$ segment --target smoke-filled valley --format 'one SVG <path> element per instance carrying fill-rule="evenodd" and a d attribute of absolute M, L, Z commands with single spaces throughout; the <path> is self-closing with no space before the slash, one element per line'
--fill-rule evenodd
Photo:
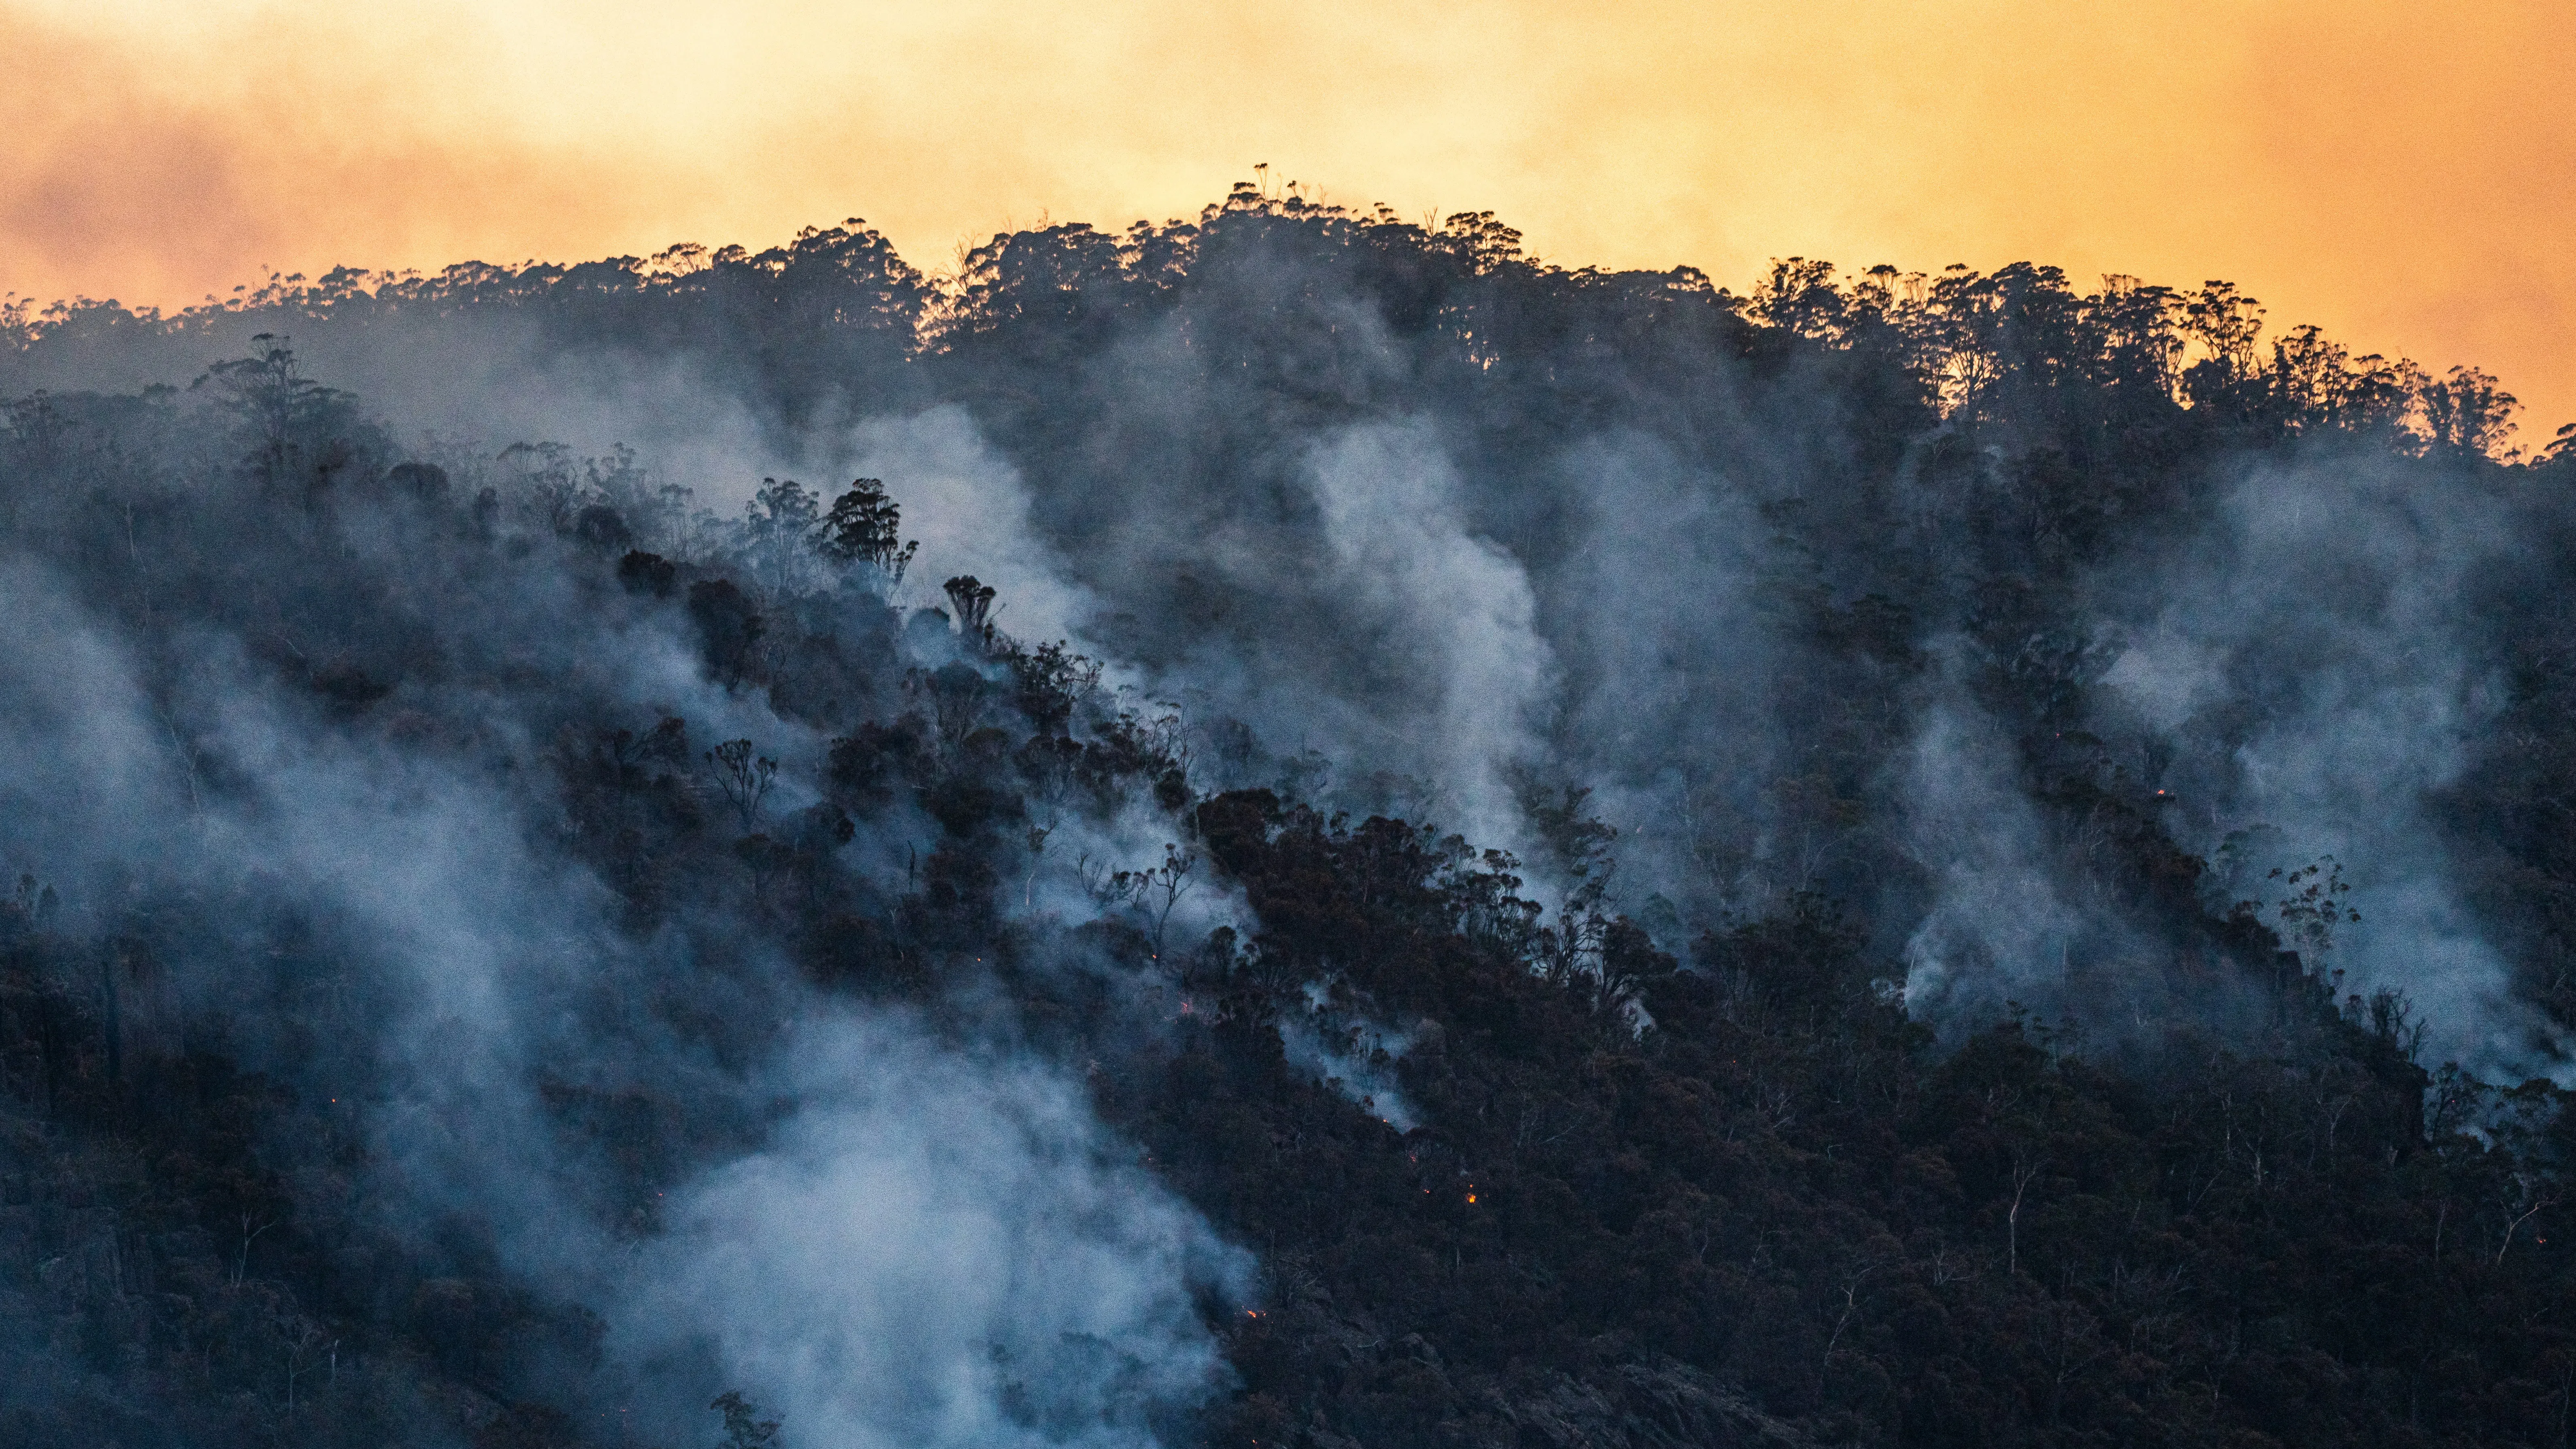
<path fill-rule="evenodd" d="M 1018 231 L 925 276 L 855 220 L 764 252 L 682 246 L 648 259 L 286 279 L 171 317 L 91 301 L 0 312 L 0 867 L 0 1443 L 569 1446 L 2566 1444 L 2576 1395 L 2576 1258 L 2561 1241 L 2576 1075 L 2576 433 L 2524 452 L 2495 378 L 2356 355 L 2227 287 L 1781 262 L 1751 287 L 1541 264 L 1490 214 L 1425 225 L 1241 189 L 1191 223 Z"/>

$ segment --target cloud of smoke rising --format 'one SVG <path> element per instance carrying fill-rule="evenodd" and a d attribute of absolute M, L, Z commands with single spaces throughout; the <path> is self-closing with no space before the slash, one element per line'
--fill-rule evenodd
<path fill-rule="evenodd" d="M 1010 461 L 996 454 L 964 409 L 951 405 L 914 415 L 868 419 L 855 424 L 833 450 L 843 470 L 893 480 L 902 501 L 905 536 L 922 544 L 908 576 L 907 597 L 941 608 L 938 589 L 947 577 L 970 573 L 1000 591 L 993 622 L 1005 631 L 1033 642 L 1090 641 L 1082 625 L 1099 606 L 1087 588 L 1072 577 L 1031 527 L 1027 488 Z"/>
<path fill-rule="evenodd" d="M 1591 806 L 1626 832 L 1621 863 L 1632 905 L 1654 894 L 1701 906 L 1757 904 L 1764 895 L 1745 875 L 1751 862 L 1710 859 L 1704 843 L 1728 830 L 1759 826 L 1758 793 L 1772 778 L 1783 720 L 1779 687 L 1795 665 L 1758 607 L 1767 539 L 1749 493 L 1713 470 L 1691 467 L 1652 437 L 1625 435 L 1589 440 L 1570 449 L 1559 468 L 1563 486 L 1580 500 L 1564 560 L 1548 577 L 1547 615 L 1566 674 L 1549 740 L 1554 772 L 1596 793 Z M 1802 871 L 1777 866 L 1791 889 L 1809 883 Z"/>
<path fill-rule="evenodd" d="M 1027 1062 L 976 1060 L 931 1045 L 899 1021 L 828 1016 L 800 1024 L 778 1055 L 768 1085 L 795 1109 L 762 1151 L 718 1167 L 681 1192 L 669 1210 L 670 1231 L 645 1250 L 614 1334 L 639 1365 L 709 1343 L 720 1376 L 787 1414 L 803 1442 L 861 1445 L 1118 1445 L 1151 1442 L 1161 1418 L 1206 1396 L 1225 1374 L 1188 1291 L 1193 1284 L 1245 1291 L 1248 1266 L 1105 1138 L 1075 1086 Z"/>
<path fill-rule="evenodd" d="M 1403 1093 L 1394 1065 L 1413 1047 L 1414 1033 L 1381 1024 L 1344 997 L 1338 981 L 1308 982 L 1301 991 L 1307 1007 L 1302 1015 L 1284 1013 L 1277 1025 L 1288 1063 L 1299 1070 L 1310 1073 L 1399 1132 L 1410 1132 L 1424 1121 Z"/>
<path fill-rule="evenodd" d="M 2329 855 L 2340 864 L 2362 922 L 2344 926 L 2315 970 L 2345 972 L 2347 990 L 2402 989 L 2429 1018 L 2433 1053 L 2494 1073 L 2520 1073 L 2541 1063 L 2538 1019 L 2510 997 L 2508 967 L 2465 903 L 2434 801 L 2468 766 L 2504 695 L 2502 643 L 2473 601 L 2482 576 L 2511 568 L 2517 547 L 2510 500 L 2471 485 L 2431 493 L 2378 459 L 2326 456 L 2244 469 L 2203 531 L 2174 548 L 2123 562 L 2103 589 L 2106 629 L 2128 641 L 2101 681 L 2103 733 L 2143 751 L 2134 760 L 2179 800 L 2174 812 L 2187 843 L 2216 857 L 2235 835 L 2246 858 L 2233 883 L 2262 900 L 2268 917 L 2291 889 L 2275 878 Z"/>
<path fill-rule="evenodd" d="M 697 490 L 703 503 L 729 511 L 739 507 L 763 472 L 785 471 L 803 444 L 767 425 L 737 369 L 683 352 L 650 353 L 627 347 L 569 345 L 530 318 L 497 310 L 344 318 L 251 313 L 215 328 L 124 329 L 106 338 L 80 338 L 5 359 L 7 393 L 130 392 L 157 385 L 186 391 L 217 361 L 246 351 L 253 333 L 270 330 L 292 343 L 307 374 L 358 395 L 411 448 L 426 436 L 486 457 L 515 442 L 555 442 L 592 457 L 626 444 L 648 456 L 661 479 Z"/>
<path fill-rule="evenodd" d="M 1373 626 L 1341 644 L 1414 679 L 1424 698 L 1415 708 L 1423 715 L 1394 737 L 1354 742 L 1344 749 L 1439 781 L 1458 803 L 1455 826 L 1479 841 L 1518 845 L 1521 832 L 1509 782 L 1513 772 L 1534 764 L 1540 751 L 1535 728 L 1554 669 L 1551 652 L 1535 632 L 1531 586 L 1519 562 L 1499 546 L 1468 534 L 1457 510 L 1459 480 L 1423 427 L 1359 429 L 1321 444 L 1312 465 L 1316 495 L 1337 572 L 1332 588 Z"/>
<path fill-rule="evenodd" d="M 1956 1034 L 2022 1004 L 2086 1010 L 2077 981 L 2156 972 L 2173 945 L 2103 883 L 2118 869 L 2087 822 L 2062 820 L 1970 659 L 1967 544 L 1946 556 L 1953 514 L 2008 507 L 1995 458 L 1957 493 L 1923 483 L 1903 526 L 1854 480 L 1838 407 L 1793 369 L 1753 406 L 1753 369 L 1716 342 L 1606 363 L 1597 328 L 1498 370 L 1456 365 L 1461 336 L 1493 325 L 1462 301 L 1401 326 L 1333 262 L 1256 247 L 1211 270 L 1182 317 L 1116 318 L 1018 354 L 961 342 L 795 410 L 741 357 L 675 356 L 493 317 L 303 331 L 326 378 L 397 403 L 404 430 L 643 446 L 649 469 L 730 514 L 762 473 L 885 478 L 922 548 L 900 604 L 936 606 L 952 573 L 996 586 L 1004 631 L 1089 651 L 1145 713 L 1176 700 L 1198 788 L 1284 784 L 1331 807 L 1398 812 L 1525 855 L 1537 896 L 1564 899 L 1575 863 L 1529 789 L 1574 786 L 1622 836 L 1610 907 L 1641 916 L 1667 948 L 1810 888 L 1860 904 L 1918 1016 Z M 168 660 L 111 621 L 129 600 L 59 606 L 8 658 L 9 828 L 33 861 L 95 878 L 142 858 L 170 878 L 323 918 L 387 1003 L 384 1033 L 328 1059 L 384 1082 L 373 1128 L 410 1212 L 470 1206 L 496 1222 L 519 1271 L 609 1315 L 616 1372 L 669 1423 L 733 1385 L 817 1436 L 857 1443 L 1142 1440 L 1209 1392 L 1216 1360 L 1191 1294 L 1236 1291 L 1241 1266 L 1106 1138 L 1061 1070 L 987 1035 L 831 1007 L 717 918 L 622 934 L 607 889 L 570 862 L 534 773 L 568 726 L 685 717 L 697 745 L 746 737 L 785 766 L 767 824 L 819 798 L 826 740 L 787 710 L 708 679 L 682 605 L 612 591 L 549 536 L 507 568 L 384 510 L 346 509 L 328 537 L 244 543 L 322 596 L 393 597 L 439 659 L 351 729 L 276 684 L 300 644 L 205 627 Z M 2075 591 L 2108 669 L 2073 684 L 2074 708 L 2191 851 L 2257 840 L 2252 876 L 2336 854 L 2364 913 L 2324 965 L 2410 993 L 2438 1028 L 2435 1050 L 2501 1073 L 2545 1056 L 2429 813 L 2494 713 L 2496 644 L 2465 606 L 2470 580 L 2511 549 L 2508 509 L 2314 455 L 2245 472 L 2182 534 L 2144 530 Z M 1036 934 L 1103 919 L 1177 948 L 1249 913 L 1205 875 L 1162 915 L 1101 890 L 1102 872 L 1149 870 L 1186 831 L 1144 804 L 1095 816 L 1032 795 L 1023 870 L 996 894 Z M 565 1088 L 687 1097 L 704 1121 L 642 1247 L 610 1220 L 598 1163 L 564 1160 L 539 1098 Z M 1402 1128 L 1415 1122 L 1390 1065 L 1402 1038 L 1324 1011 L 1279 1023 L 1287 1056 Z M 208 349 L 192 334 L 19 373 L 54 385 L 193 376 Z M 939 827 L 906 803 L 868 820 L 839 860 L 908 888 Z M 735 1027 L 689 1040 L 640 1004 L 678 979 Z M 892 706 L 902 664 L 974 663 L 953 635 L 925 626 L 865 703 Z M 1177 1006 L 1134 972 L 1114 986 L 1140 1039 Z M 190 817 L 187 849 L 95 822 Z M 195 990 L 215 994 L 256 961 L 203 965 Z M 1124 970 L 1058 940 L 1063 971 Z M 81 585 L 25 575 L 21 593 L 63 600 Z"/>
<path fill-rule="evenodd" d="M 1954 705 L 1934 707 L 1916 738 L 1901 778 L 1912 852 L 1933 884 L 1933 905 L 1904 947 L 1906 1006 L 1914 1015 L 1954 1027 L 1978 1025 L 2002 1015 L 2009 1001 L 2032 1006 L 2062 1005 L 2069 958 L 2081 921 L 2061 899 L 2036 812 L 2015 785 L 2008 745 L 1977 712 Z"/>
<path fill-rule="evenodd" d="M 162 628 L 138 627 L 131 601 L 95 601 L 84 581 L 17 557 L 0 566 L 17 622 L 0 648 L 0 830 L 16 865 L 42 870 L 97 927 L 137 930 L 158 944 L 181 996 L 200 1007 L 332 993 L 368 1028 L 333 1040 L 298 1035 L 291 1014 L 237 1016 L 230 1043 L 250 1067 L 363 1103 L 373 1218 L 405 1237 L 460 1214 L 478 1223 L 501 1262 L 543 1295 L 594 1305 L 613 1326 L 610 1372 L 652 1416 L 635 1428 L 685 1435 L 716 1387 L 747 1387 L 822 1443 L 1144 1442 L 1217 1387 L 1216 1358 L 1192 1294 L 1240 1291 L 1244 1270 L 1197 1216 L 1120 1157 L 1071 1085 L 1000 1038 L 932 1046 L 910 1021 L 832 1005 L 779 964 L 729 945 L 730 922 L 681 923 L 643 940 L 618 929 L 610 891 L 552 845 L 559 826 L 540 770 L 570 719 L 685 717 L 708 739 L 746 733 L 809 772 L 819 752 L 807 729 L 707 680 L 677 611 L 638 599 L 582 598 L 551 543 L 496 557 L 388 506 L 355 500 L 295 524 L 320 536 L 208 539 L 326 613 L 357 599 L 399 635 L 402 599 L 422 604 L 418 636 L 391 641 L 421 660 L 363 720 L 347 721 L 289 681 L 321 641 L 289 612 L 248 634 L 174 585 L 153 605 Z M 600 1162 L 568 1147 L 542 1101 L 549 1089 L 672 1102 L 715 1144 L 668 1189 L 670 1233 L 638 1258 Z M 676 1032 L 654 1005 L 681 983 L 724 1028 L 715 1039 Z"/>

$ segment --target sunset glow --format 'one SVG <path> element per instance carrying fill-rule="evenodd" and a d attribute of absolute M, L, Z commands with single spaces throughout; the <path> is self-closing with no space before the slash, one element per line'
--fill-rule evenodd
<path fill-rule="evenodd" d="M 0 290 L 178 306 L 279 271 L 647 252 L 681 239 L 770 243 L 805 225 L 861 215 L 932 271 L 996 230 L 1048 218 L 1109 224 L 1191 214 L 1256 165 L 1333 202 L 1499 213 L 1543 256 L 1569 265 L 1696 266 L 1739 288 L 1771 257 L 1795 254 L 1933 270 L 2027 259 L 2184 285 L 2225 276 L 2267 302 L 2273 329 L 2313 320 L 2362 350 L 2486 366 L 2525 400 L 2525 446 L 2576 416 L 2576 369 L 2560 340 L 2576 317 L 2576 115 L 2560 92 L 2576 11 L 2564 5 L 2090 4 L 1641 4 L 1578 10 L 1529 4 L 1039 5 L 440 3 L 360 11 L 311 3 L 86 4 L 17 0 L 0 8 Z"/>

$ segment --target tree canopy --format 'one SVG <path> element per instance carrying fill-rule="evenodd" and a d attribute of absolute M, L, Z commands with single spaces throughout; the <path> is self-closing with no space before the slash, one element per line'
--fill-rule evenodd
<path fill-rule="evenodd" d="M 296 279 L 169 318 L 83 301 L 7 318 L 8 376 L 208 350 L 195 388 L 21 390 L 0 436 L 0 572 L 18 622 L 0 656 L 0 1337 L 0 1442 L 146 1445 L 860 1443 L 1439 1445 L 2564 1444 L 2576 1398 L 2565 1041 L 2575 1028 L 2576 436 L 2523 444 L 2497 378 L 2361 356 L 2214 280 L 2189 290 L 2030 265 L 1924 274 L 1786 258 L 1739 295 L 1700 275 L 1563 269 L 1484 212 L 1425 224 L 1241 188 L 1191 222 L 1015 231 L 925 278 L 857 220 L 774 249 Z M 380 399 L 305 375 L 305 329 L 456 360 L 489 315 L 517 317 L 562 358 L 677 359 L 754 411 L 787 469 L 697 489 L 632 451 L 406 437 Z M 978 440 L 853 477 L 852 417 Z"/>

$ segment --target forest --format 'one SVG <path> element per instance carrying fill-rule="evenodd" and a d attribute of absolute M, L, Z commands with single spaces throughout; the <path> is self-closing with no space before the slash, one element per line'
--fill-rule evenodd
<path fill-rule="evenodd" d="M 0 1445 L 623 1449 L 980 1446 L 1602 1449 L 1832 1445 L 2567 1446 L 2576 1411 L 2576 810 L 2576 426 L 2530 436 L 2498 378 L 2354 352 L 2226 284 L 1779 261 L 1750 283 L 1554 265 L 1486 212 L 1420 222 L 1242 186 L 1191 221 L 1013 231 L 927 274 L 856 219 L 773 248 L 268 280 L 176 314 L 83 299 L 0 315 Z"/>

